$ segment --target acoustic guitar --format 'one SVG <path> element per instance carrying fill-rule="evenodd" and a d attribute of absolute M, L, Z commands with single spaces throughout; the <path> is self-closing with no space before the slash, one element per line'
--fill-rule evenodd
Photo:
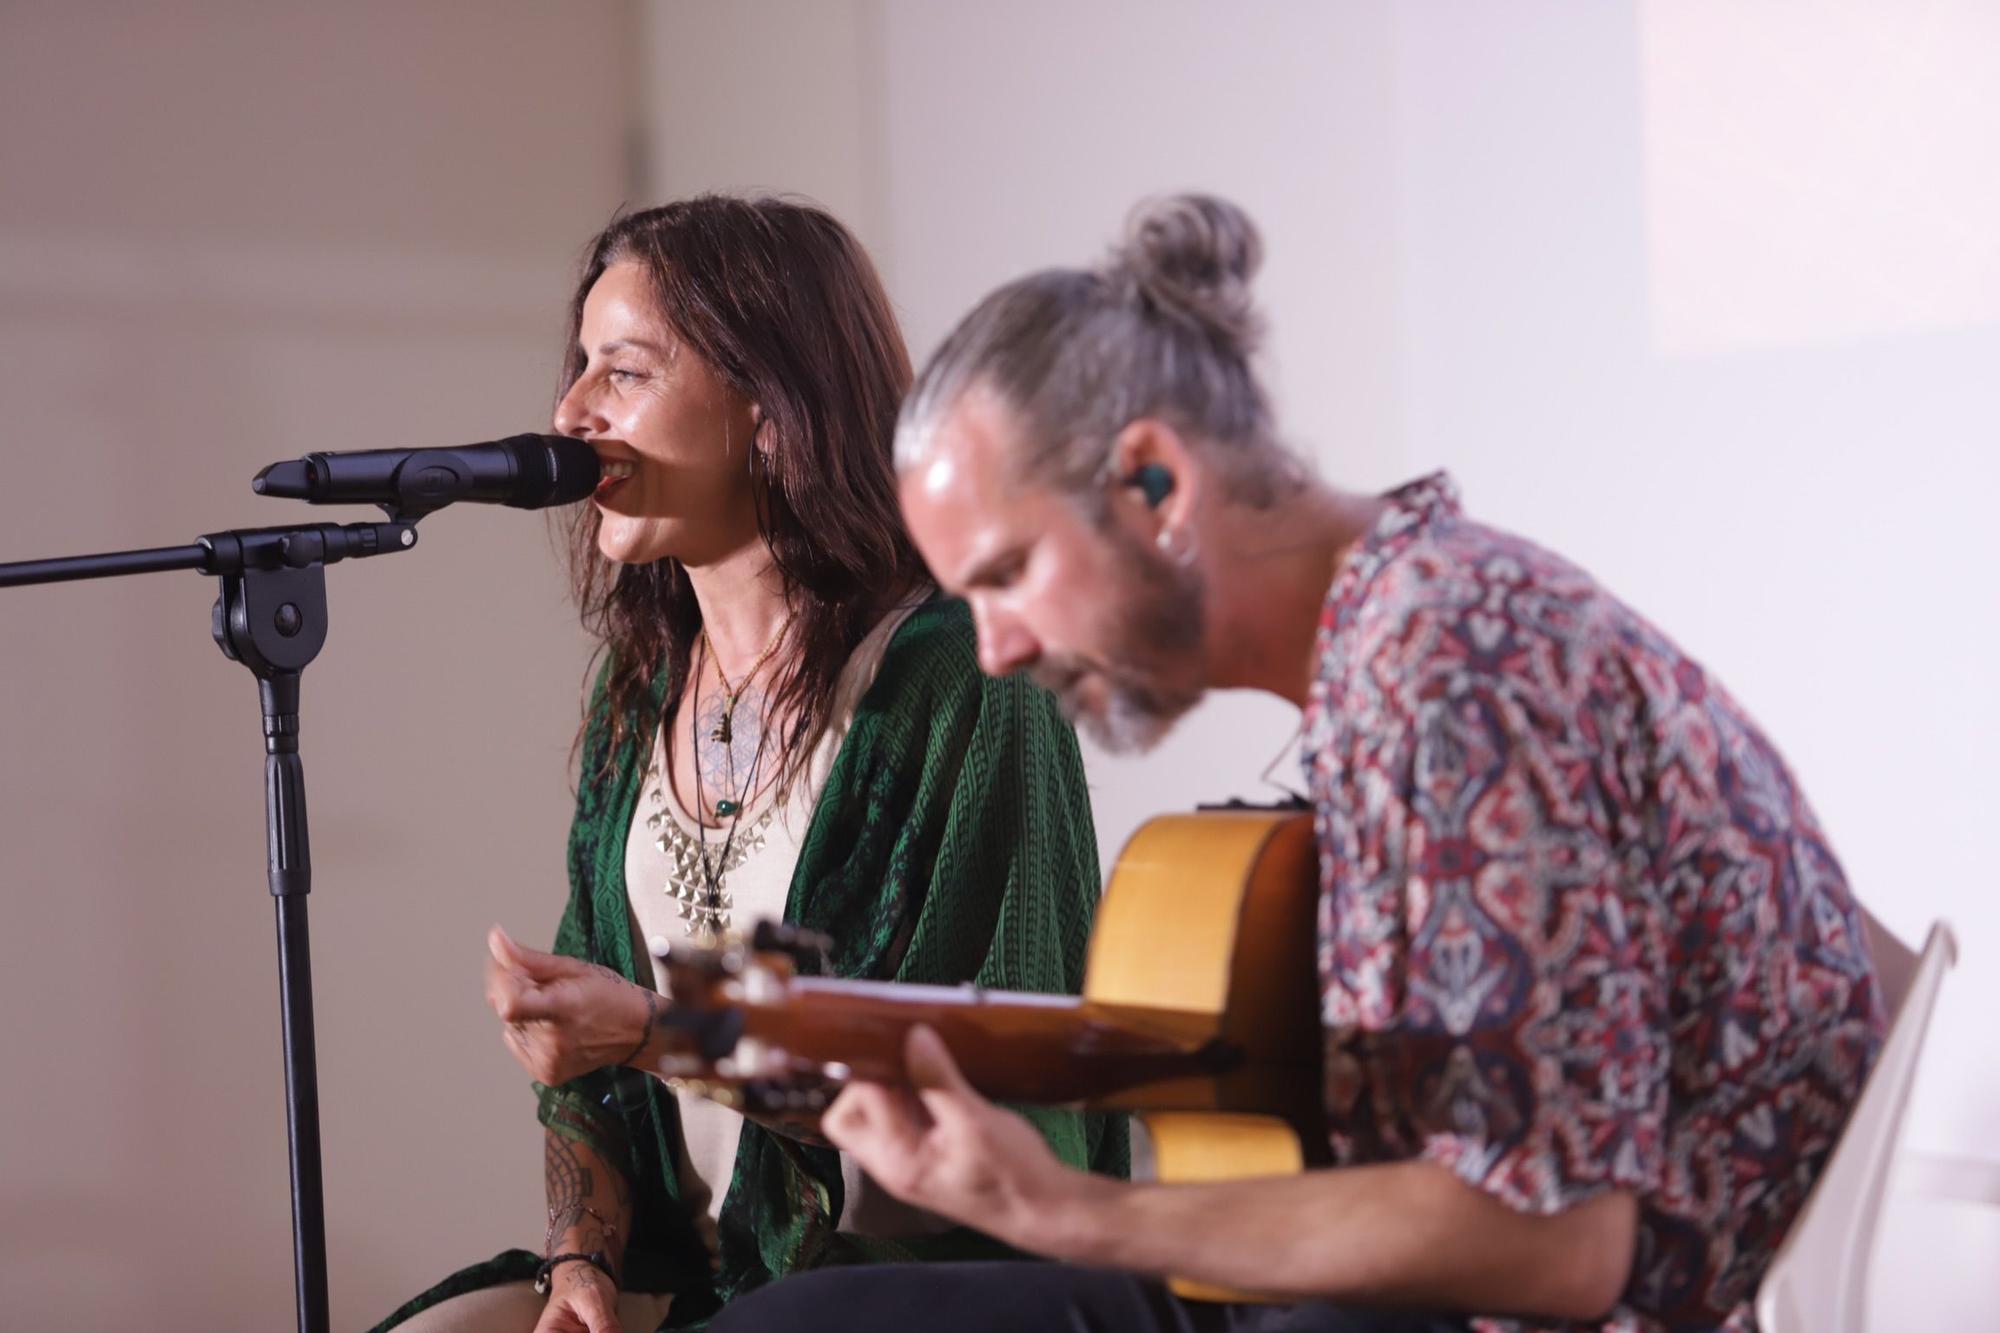
<path fill-rule="evenodd" d="M 675 1035 L 657 1070 L 677 1085 L 751 1112 L 813 1111 L 846 1079 L 904 1083 L 903 1050 L 908 1029 L 921 1022 L 937 1030 L 970 1083 L 993 1100 L 1135 1113 L 1151 1137 L 1159 1181 L 1194 1182 L 1296 1173 L 1328 1160 L 1322 1113 L 1322 1049 L 1315 953 L 1318 876 L 1311 817 L 1297 810 L 1231 809 L 1155 818 L 1137 830 L 1118 859 L 1096 916 L 1082 996 L 1057 996 L 802 976 L 797 964 L 827 944 L 809 932 L 769 922 L 713 948 L 676 947 L 659 957 L 670 1000 L 663 1022 Z M 1175 1280 L 1175 1291 L 1202 1300 L 1255 1300 L 1255 1295 Z"/>

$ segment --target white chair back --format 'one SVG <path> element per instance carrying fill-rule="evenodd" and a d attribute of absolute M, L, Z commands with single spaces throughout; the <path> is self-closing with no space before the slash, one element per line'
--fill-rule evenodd
<path fill-rule="evenodd" d="M 1947 922 L 1934 922 L 1919 958 L 1863 910 L 1891 1029 L 1838 1144 L 1760 1285 L 1755 1304 L 1761 1333 L 1861 1333 L 1864 1327 L 1869 1275 L 1877 1224 L 1921 1050 L 1944 972 L 1956 961 L 1956 940 Z"/>

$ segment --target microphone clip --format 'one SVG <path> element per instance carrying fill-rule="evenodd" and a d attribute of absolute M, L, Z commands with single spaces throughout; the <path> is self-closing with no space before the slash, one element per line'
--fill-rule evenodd
<path fill-rule="evenodd" d="M 394 498 L 379 498 L 374 502 L 395 523 L 410 524 L 469 495 L 475 482 L 462 458 L 447 450 L 420 450 L 411 452 L 382 483 Z M 301 459 L 270 464 L 253 477 L 252 490 L 259 495 L 327 503 L 326 492 L 338 482 L 337 465 L 329 461 L 338 455 L 314 452 Z"/>

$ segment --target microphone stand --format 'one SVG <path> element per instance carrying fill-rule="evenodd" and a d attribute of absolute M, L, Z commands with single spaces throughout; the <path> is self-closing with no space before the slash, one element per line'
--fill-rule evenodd
<path fill-rule="evenodd" d="M 391 554 L 410 549 L 416 542 L 415 520 L 431 506 L 417 504 L 391 510 L 391 521 L 235 530 L 204 535 L 191 545 L 0 565 L 0 588 L 183 569 L 220 577 L 220 594 L 213 606 L 211 634 L 224 655 L 248 668 L 258 681 L 265 752 L 265 799 L 269 890 L 275 899 L 292 1202 L 297 1320 L 299 1333 L 329 1333 L 328 1285 L 307 904 L 311 874 L 299 721 L 300 675 L 322 648 L 329 628 L 323 566 L 345 559 Z"/>

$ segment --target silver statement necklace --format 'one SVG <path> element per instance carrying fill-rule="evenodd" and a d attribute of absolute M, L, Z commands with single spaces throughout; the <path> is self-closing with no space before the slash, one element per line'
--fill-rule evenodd
<path fill-rule="evenodd" d="M 707 709 L 702 706 L 700 671 L 694 672 L 694 693 L 689 702 L 690 756 L 694 766 L 697 806 L 705 802 L 707 787 L 703 781 L 704 751 L 710 768 L 721 768 L 725 795 L 713 802 L 713 818 L 730 822 L 722 844 L 712 849 L 707 838 L 708 820 L 696 813 L 696 834 L 690 835 L 668 809 L 663 769 L 667 754 L 665 719 L 649 772 L 651 812 L 645 822 L 669 865 L 663 892 L 676 904 L 677 914 L 692 939 L 709 943 L 730 928 L 733 899 L 727 887 L 728 876 L 768 843 L 768 831 L 778 805 L 776 801 L 746 827 L 742 819 L 756 785 L 767 735 L 759 696 L 750 692 L 751 682 L 789 628 L 790 616 L 739 682 L 731 683 L 716 659 L 703 629 L 701 645 L 723 687 L 722 697 Z M 740 725 L 738 718 L 747 712 L 753 725 Z"/>
<path fill-rule="evenodd" d="M 708 944 L 730 928 L 733 900 L 728 887 L 728 875 L 766 846 L 774 810 L 768 809 L 746 827 L 733 827 L 722 845 L 715 848 L 687 832 L 665 808 L 664 784 L 654 787 L 650 800 L 656 808 L 647 818 L 647 827 L 655 832 L 655 844 L 669 862 L 662 892 L 676 904 L 677 915 L 692 939 Z"/>

